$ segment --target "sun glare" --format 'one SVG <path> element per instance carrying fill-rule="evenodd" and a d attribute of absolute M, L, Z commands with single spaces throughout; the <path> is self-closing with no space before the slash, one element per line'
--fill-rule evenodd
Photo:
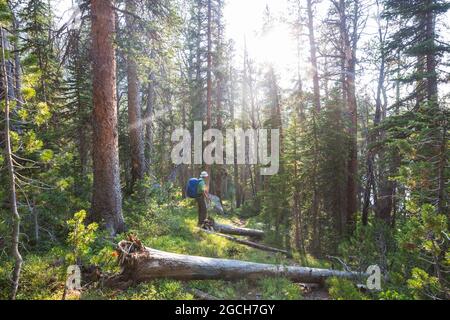
<path fill-rule="evenodd" d="M 286 26 L 277 24 L 265 34 L 257 38 L 256 39 L 254 48 L 251 50 L 256 59 L 264 62 L 273 64 L 282 67 L 294 61 L 293 58 L 293 52 L 295 52 L 295 48 L 293 46 L 294 42 Z"/>
<path fill-rule="evenodd" d="M 244 48 L 246 47 L 248 52 L 249 58 L 257 63 L 273 65 L 276 69 L 282 83 L 290 81 L 295 77 L 297 68 L 297 56 L 296 43 L 287 24 L 282 22 L 278 21 L 277 17 L 285 15 L 286 11 L 286 1 L 274 0 L 228 0 L 225 9 L 225 17 L 227 24 L 227 34 L 235 43 L 237 65 L 242 64 Z M 273 24 L 269 30 L 263 34 L 263 19 L 266 8 L 268 8 L 270 13 L 274 18 Z"/>

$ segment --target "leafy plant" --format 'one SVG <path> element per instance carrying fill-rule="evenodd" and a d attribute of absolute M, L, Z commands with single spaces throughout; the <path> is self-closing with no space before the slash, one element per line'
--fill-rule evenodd
<path fill-rule="evenodd" d="M 349 280 L 334 277 L 329 279 L 326 282 L 329 287 L 329 293 L 332 298 L 338 300 L 366 300 L 368 299 L 363 293 L 359 292 L 354 283 Z"/>
<path fill-rule="evenodd" d="M 86 210 L 82 210 L 74 214 L 73 219 L 68 220 L 67 224 L 70 230 L 68 237 L 68 244 L 72 247 L 72 252 L 67 255 L 67 259 L 72 263 L 80 263 L 82 258 L 86 256 L 89 252 L 90 246 L 94 241 L 96 237 L 95 233 L 98 228 L 98 223 L 92 223 L 86 226 L 84 223 L 86 216 Z"/>

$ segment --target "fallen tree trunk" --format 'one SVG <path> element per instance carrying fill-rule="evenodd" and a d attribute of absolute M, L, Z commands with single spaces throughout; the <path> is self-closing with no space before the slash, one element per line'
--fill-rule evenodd
<path fill-rule="evenodd" d="M 125 288 L 133 284 L 149 281 L 160 278 L 167 278 L 179 280 L 209 280 L 216 279 L 225 280 L 256 279 L 266 277 L 284 277 L 294 281 L 308 283 L 321 283 L 329 277 L 337 277 L 355 279 L 359 277 L 359 273 L 295 266 L 289 266 L 266 264 L 224 259 L 219 259 L 170 253 L 144 247 L 138 239 L 134 241 L 121 241 L 118 246 L 119 256 L 119 262 L 122 268 L 121 274 L 107 279 L 104 284 L 110 287 Z"/>
<path fill-rule="evenodd" d="M 206 233 L 211 234 L 222 237 L 227 239 L 247 246 L 265 251 L 272 252 L 281 253 L 287 256 L 288 257 L 292 257 L 291 253 L 285 250 L 280 249 L 263 245 L 262 244 L 246 240 L 237 238 L 232 236 L 223 234 L 208 230 L 202 229 L 200 227 L 200 230 Z"/>
<path fill-rule="evenodd" d="M 214 231 L 226 234 L 238 235 L 243 236 L 248 236 L 257 239 L 262 239 L 264 236 L 264 231 L 255 229 L 242 228 L 238 227 L 221 224 L 214 222 L 213 227 Z"/>

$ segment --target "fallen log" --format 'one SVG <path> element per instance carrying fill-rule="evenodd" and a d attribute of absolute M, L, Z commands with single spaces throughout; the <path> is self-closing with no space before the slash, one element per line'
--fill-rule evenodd
<path fill-rule="evenodd" d="M 296 266 L 275 265 L 224 259 L 219 259 L 171 253 L 144 247 L 138 240 L 132 242 L 124 240 L 120 242 L 117 249 L 119 253 L 119 263 L 122 268 L 121 273 L 108 279 L 103 283 L 107 286 L 123 288 L 138 283 L 149 281 L 160 278 L 167 278 L 179 280 L 212 280 L 217 279 L 224 280 L 257 279 L 267 277 L 284 277 L 296 282 L 311 283 L 321 283 L 329 277 L 337 277 L 355 279 L 362 275 L 358 273 Z"/>
<path fill-rule="evenodd" d="M 264 236 L 264 231 L 255 229 L 242 228 L 228 225 L 221 224 L 214 222 L 212 226 L 212 227 L 216 232 L 235 235 L 246 236 L 257 239 L 262 239 Z"/>
<path fill-rule="evenodd" d="M 232 236 L 223 234 L 208 230 L 199 228 L 201 229 L 200 230 L 206 233 L 211 234 L 222 237 L 231 241 L 251 247 L 257 249 L 270 252 L 282 253 L 288 257 L 292 257 L 291 253 L 285 250 L 280 249 L 264 245 L 254 242 L 242 239 L 237 238 Z"/>

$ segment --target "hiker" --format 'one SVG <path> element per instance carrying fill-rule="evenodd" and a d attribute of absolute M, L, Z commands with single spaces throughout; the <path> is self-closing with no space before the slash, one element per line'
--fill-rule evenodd
<path fill-rule="evenodd" d="M 208 183 L 209 176 L 207 172 L 203 171 L 198 179 L 197 178 L 193 178 L 189 180 L 187 188 L 187 193 L 188 197 L 196 199 L 198 206 L 198 226 L 202 226 L 208 217 L 207 206 L 207 201 L 209 201 L 209 196 L 207 187 Z"/>

